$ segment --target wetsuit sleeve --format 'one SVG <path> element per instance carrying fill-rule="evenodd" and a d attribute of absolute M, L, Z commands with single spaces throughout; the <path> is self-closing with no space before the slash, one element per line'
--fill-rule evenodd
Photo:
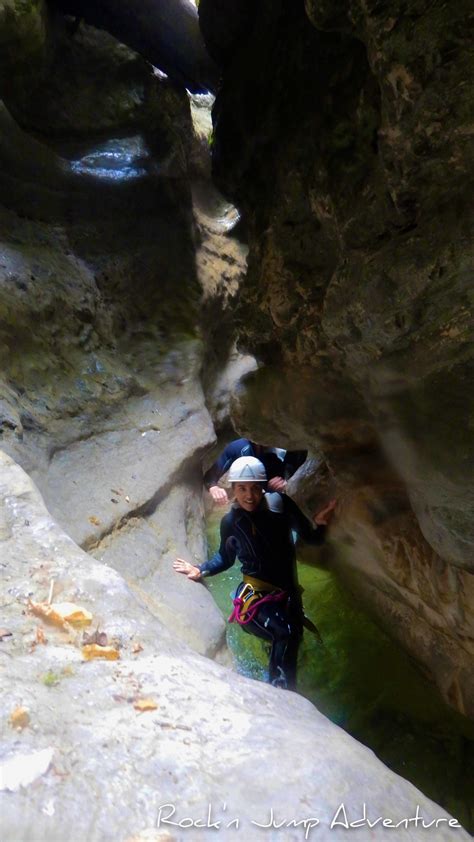
<path fill-rule="evenodd" d="M 217 484 L 220 479 L 228 470 L 233 462 L 240 456 L 245 454 L 246 447 L 249 446 L 249 454 L 251 455 L 250 443 L 245 439 L 239 439 L 229 443 L 217 459 L 204 475 L 203 482 L 207 489 Z"/>
<path fill-rule="evenodd" d="M 222 519 L 220 527 L 220 546 L 217 552 L 207 561 L 198 567 L 203 576 L 210 576 L 215 575 L 231 567 L 235 561 L 236 555 L 236 548 L 235 541 L 230 540 L 232 536 L 232 515 L 228 514 Z"/>
<path fill-rule="evenodd" d="M 293 529 L 304 542 L 313 545 L 319 545 L 324 542 L 327 528 L 324 524 L 314 527 L 291 498 L 286 495 L 282 495 L 284 500 L 284 508 L 289 518 L 291 529 Z"/>

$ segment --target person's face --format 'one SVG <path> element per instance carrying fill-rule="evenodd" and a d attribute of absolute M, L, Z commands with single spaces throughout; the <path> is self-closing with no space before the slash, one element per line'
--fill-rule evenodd
<path fill-rule="evenodd" d="M 234 484 L 234 493 L 235 499 L 239 506 L 246 511 L 251 512 L 255 510 L 261 502 L 263 494 L 263 490 L 262 483 L 250 482 L 238 482 Z"/>

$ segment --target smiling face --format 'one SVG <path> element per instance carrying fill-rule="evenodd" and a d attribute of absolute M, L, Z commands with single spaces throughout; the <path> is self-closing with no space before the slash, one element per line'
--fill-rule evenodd
<path fill-rule="evenodd" d="M 263 484 L 256 482 L 237 482 L 233 484 L 233 489 L 236 502 L 240 507 L 246 511 L 251 512 L 255 510 L 261 502 L 263 495 Z"/>

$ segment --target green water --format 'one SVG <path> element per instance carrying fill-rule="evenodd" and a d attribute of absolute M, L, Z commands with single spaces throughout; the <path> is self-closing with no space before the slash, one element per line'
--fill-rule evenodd
<path fill-rule="evenodd" d="M 305 613 L 317 624 L 325 644 L 321 647 L 314 635 L 305 630 L 298 661 L 298 691 L 313 702 L 319 710 L 361 742 L 369 746 L 388 767 L 409 780 L 423 792 L 455 816 L 469 832 L 474 833 L 474 724 L 457 714 L 440 699 L 435 688 L 423 678 L 404 652 L 393 642 L 355 605 L 330 572 L 298 564 L 299 581 L 304 588 Z M 266 681 L 269 650 L 264 643 L 233 624 L 227 627 L 228 643 L 235 658 L 238 671 L 250 677 Z M 230 597 L 240 580 L 240 566 L 237 562 L 229 571 L 205 580 L 223 614 L 228 616 L 232 607 Z M 209 551 L 213 554 L 218 544 L 220 514 L 213 513 L 208 520 Z"/>

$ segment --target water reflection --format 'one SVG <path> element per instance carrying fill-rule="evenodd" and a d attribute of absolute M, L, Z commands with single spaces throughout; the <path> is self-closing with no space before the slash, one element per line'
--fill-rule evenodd
<path fill-rule="evenodd" d="M 131 137 L 115 138 L 96 143 L 93 148 L 76 145 L 70 145 L 61 150 L 64 157 L 68 158 L 72 170 L 77 173 L 91 175 L 109 180 L 120 181 L 135 179 L 143 177 L 157 171 L 157 163 L 152 160 L 147 146 L 141 135 L 136 135 Z"/>

